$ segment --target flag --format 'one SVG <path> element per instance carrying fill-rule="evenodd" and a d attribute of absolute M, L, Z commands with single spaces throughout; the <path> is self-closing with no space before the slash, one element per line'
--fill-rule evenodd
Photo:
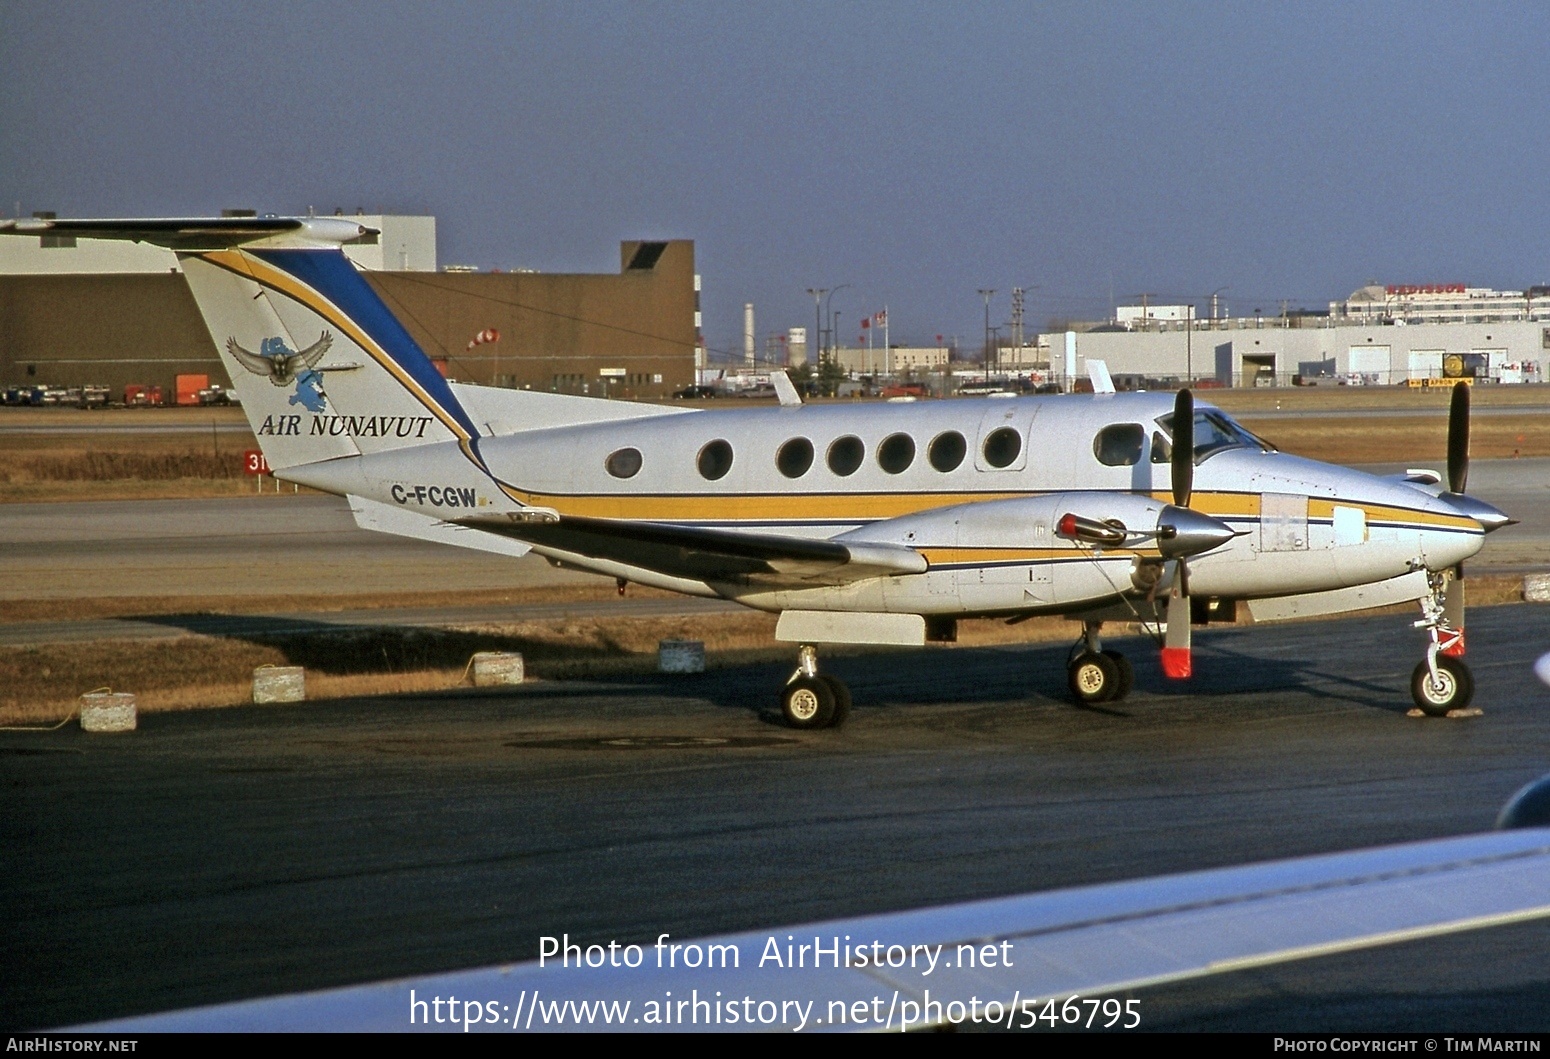
<path fill-rule="evenodd" d="M 864 330 L 870 327 L 870 318 L 862 318 L 861 322 L 861 326 Z"/>

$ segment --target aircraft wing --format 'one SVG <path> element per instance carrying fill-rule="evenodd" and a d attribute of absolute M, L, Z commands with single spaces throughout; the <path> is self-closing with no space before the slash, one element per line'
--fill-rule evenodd
<path fill-rule="evenodd" d="M 1550 829 L 1537 827 L 1040 893 L 701 939 L 667 938 L 684 952 L 693 946 L 701 966 L 659 964 L 652 937 L 621 939 L 641 946 L 632 966 L 561 967 L 559 958 L 449 973 L 139 1017 L 73 1028 L 78 1032 L 464 1030 L 498 1030 L 654 1030 L 648 1011 L 664 999 L 727 999 L 778 1002 L 768 1022 L 729 1021 L 727 1006 L 705 1004 L 696 1022 L 674 1018 L 670 1030 L 794 1030 L 797 1012 L 777 1005 L 782 999 L 809 1006 L 805 1029 L 836 1031 L 921 1029 L 945 1024 L 976 997 L 982 1013 L 993 1000 L 1004 1028 L 1051 1029 L 1048 1021 L 1031 1021 L 1050 999 L 1063 1027 L 1146 1028 L 1145 1010 L 1091 1004 L 1144 986 L 1550 916 Z M 411 1001 L 451 997 L 481 1000 L 439 1026 L 426 1013 L 411 1027 Z M 574 1004 L 614 1001 L 611 1018 L 600 1005 L 578 1026 Z M 724 953 L 721 967 L 704 966 L 706 952 Z M 810 946 L 797 966 L 795 945 Z M 814 942 L 827 954 L 814 962 Z M 928 951 L 938 958 L 926 975 Z"/>
<path fill-rule="evenodd" d="M 515 521 L 504 516 L 479 516 L 461 519 L 457 523 L 544 548 L 640 568 L 690 581 L 794 586 L 835 585 L 882 576 L 924 573 L 928 563 L 918 552 L 903 546 L 873 543 L 851 543 L 767 534 L 753 534 L 713 528 L 582 517 L 560 516 L 551 521 Z"/>

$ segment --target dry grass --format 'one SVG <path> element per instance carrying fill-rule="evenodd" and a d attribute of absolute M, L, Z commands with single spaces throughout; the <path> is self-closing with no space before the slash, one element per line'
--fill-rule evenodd
<path fill-rule="evenodd" d="M 1248 412 L 1239 417 L 1246 427 L 1288 452 L 1322 461 L 1343 464 L 1393 462 L 1414 464 L 1446 460 L 1446 415 L 1359 417 L 1319 417 L 1311 411 L 1307 417 L 1258 419 Z M 1471 456 L 1478 459 L 1550 456 L 1550 430 L 1543 415 L 1509 414 L 1474 418 L 1470 430 Z"/>
<path fill-rule="evenodd" d="M 793 648 L 773 641 L 775 615 L 751 612 L 696 618 L 648 618 L 527 623 L 453 630 L 368 630 L 236 640 L 193 635 L 170 641 L 114 641 L 0 648 L 0 724 L 26 724 L 64 717 L 84 692 L 102 687 L 134 692 L 141 710 L 153 711 L 238 705 L 251 701 L 251 671 L 265 664 L 306 666 L 309 700 L 450 688 L 464 682 L 465 667 L 475 651 L 520 651 L 530 675 L 540 679 L 608 678 L 642 674 L 655 670 L 657 643 L 666 638 L 704 641 L 711 668 L 791 660 Z M 1013 626 L 989 620 L 961 622 L 959 643 L 968 646 L 1066 639 L 1074 634 L 1071 623 L 1058 619 L 1038 619 Z M 844 654 L 878 649 L 848 648 Z"/>

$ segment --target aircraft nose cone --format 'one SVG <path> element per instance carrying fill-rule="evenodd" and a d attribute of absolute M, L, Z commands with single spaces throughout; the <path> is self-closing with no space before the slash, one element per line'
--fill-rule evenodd
<path fill-rule="evenodd" d="M 1159 516 L 1157 525 L 1159 550 L 1164 557 L 1172 559 L 1200 554 L 1225 544 L 1238 534 L 1228 525 L 1212 517 L 1190 509 L 1167 505 Z"/>
<path fill-rule="evenodd" d="M 1494 506 L 1478 499 L 1461 493 L 1443 492 L 1438 498 L 1462 515 L 1478 522 L 1487 533 L 1518 522 Z"/>

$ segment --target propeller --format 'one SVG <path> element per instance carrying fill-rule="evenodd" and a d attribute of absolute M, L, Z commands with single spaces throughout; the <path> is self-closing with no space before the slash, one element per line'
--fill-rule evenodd
<path fill-rule="evenodd" d="M 1450 402 L 1447 444 L 1447 471 L 1449 491 L 1453 494 L 1464 494 L 1467 484 L 1469 456 L 1470 385 L 1462 381 L 1454 385 Z M 1466 597 L 1463 562 L 1454 567 L 1452 579 L 1446 588 L 1443 601 L 1443 620 L 1445 625 L 1458 633 L 1458 638 L 1443 648 L 1443 654 L 1461 658 L 1465 653 L 1464 631 L 1466 611 Z"/>
<path fill-rule="evenodd" d="M 1161 663 L 1165 676 L 1174 679 L 1188 679 L 1192 673 L 1190 606 L 1185 555 L 1180 554 L 1176 561 L 1176 573 L 1169 590 L 1165 639 L 1161 654 Z M 1172 420 L 1171 481 L 1174 507 L 1188 509 L 1192 491 L 1194 466 L 1193 449 L 1194 402 L 1191 391 L 1186 388 L 1178 391 Z"/>

